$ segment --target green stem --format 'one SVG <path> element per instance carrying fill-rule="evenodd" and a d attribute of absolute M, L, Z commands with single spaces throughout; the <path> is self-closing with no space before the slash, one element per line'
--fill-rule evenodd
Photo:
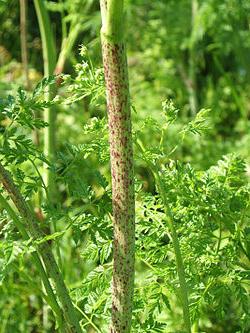
<path fill-rule="evenodd" d="M 222 237 L 222 224 L 220 219 L 219 226 L 219 236 L 216 250 L 216 254 L 218 254 L 220 249 Z"/>
<path fill-rule="evenodd" d="M 72 23 L 71 26 L 71 28 L 67 37 L 64 37 L 62 44 L 61 50 L 57 61 L 54 73 L 57 75 L 61 74 L 63 71 L 63 67 L 64 69 L 65 62 L 71 51 L 74 45 L 78 35 L 81 28 L 81 24 L 79 23 Z"/>
<path fill-rule="evenodd" d="M 44 66 L 44 76 L 49 76 L 54 74 L 56 66 L 56 52 L 55 41 L 53 37 L 49 15 L 43 0 L 34 0 L 35 7 L 38 19 L 39 27 L 41 35 L 42 43 Z M 44 128 L 44 153 L 47 158 L 52 166 L 54 166 L 56 149 L 56 109 L 52 107 L 44 110 L 44 120 L 50 125 Z M 48 190 L 46 191 L 49 201 L 52 205 L 56 203 L 57 199 L 57 194 L 54 174 L 50 166 L 48 169 L 46 164 L 44 166 L 45 170 L 44 174 L 45 184 Z M 56 248 L 57 254 L 59 261 L 59 265 L 62 261 L 58 240 L 56 240 Z M 53 86 L 47 92 L 47 100 L 51 99 L 52 94 L 55 93 Z M 53 220 L 53 232 L 57 232 L 56 224 Z"/>
<path fill-rule="evenodd" d="M 169 227 L 174 249 L 176 264 L 177 271 L 180 287 L 180 298 L 182 307 L 183 315 L 183 319 L 185 327 L 185 333 L 191 333 L 191 325 L 189 307 L 188 294 L 188 290 L 185 275 L 185 270 L 179 241 L 174 222 L 173 216 L 170 208 L 168 203 L 168 199 L 166 193 L 165 185 L 161 178 L 160 171 L 157 165 L 153 163 L 146 158 L 145 158 L 154 176 L 158 191 L 163 202 L 164 208 L 166 214 L 167 220 Z M 145 149 L 139 139 L 136 143 L 143 155 L 145 153 Z"/>
<path fill-rule="evenodd" d="M 42 43 L 44 67 L 44 74 L 45 76 L 49 76 L 53 74 L 55 68 L 56 60 L 56 52 L 55 43 L 52 32 L 51 25 L 48 13 L 43 0 L 34 0 L 35 9 L 37 14 Z"/>
<path fill-rule="evenodd" d="M 69 326 L 70 332 L 74 333 L 78 333 L 82 332 L 79 323 L 76 313 L 75 309 L 69 296 L 68 291 L 56 262 L 50 246 L 48 242 L 43 242 L 36 245 L 38 252 L 42 258 L 47 271 L 48 275 L 53 282 L 55 286 L 57 293 L 58 298 L 61 304 L 64 316 L 65 321 Z M 29 236 L 34 240 L 42 239 L 44 235 L 39 226 L 34 214 L 22 196 L 19 190 L 14 183 L 11 177 L 9 172 L 0 164 L 0 181 L 5 189 L 8 193 L 11 199 L 25 222 L 24 228 L 28 231 Z"/>
<path fill-rule="evenodd" d="M 51 25 L 47 9 L 43 0 L 34 0 L 35 9 L 38 19 L 39 26 L 42 42 L 43 55 L 44 67 L 44 76 L 47 77 L 53 74 L 55 69 L 56 63 L 56 52 L 55 43 L 52 32 Z M 49 161 L 53 165 L 55 154 L 55 144 L 56 140 L 55 136 L 56 132 L 56 118 L 55 109 L 49 108 L 44 111 L 44 120 L 50 125 L 44 128 L 44 152 Z M 50 168 L 45 170 L 45 184 L 47 185 L 50 195 L 50 199 L 54 199 L 56 196 L 54 176 Z M 47 98 L 50 99 L 52 91 L 47 91 Z"/>
<path fill-rule="evenodd" d="M 196 115 L 198 108 L 197 93 L 196 72 L 196 55 L 197 57 L 196 50 L 196 41 L 191 39 L 191 41 L 189 51 L 189 84 L 187 88 L 188 88 L 189 94 L 189 102 L 191 111 L 193 116 Z M 198 9 L 198 4 L 197 0 L 192 0 L 191 7 L 192 5 L 192 20 L 191 18 L 192 34 L 193 34 L 195 28 L 195 20 L 197 15 Z"/>
<path fill-rule="evenodd" d="M 76 309 L 80 312 L 90 325 L 92 326 L 96 333 L 101 333 L 101 331 L 99 329 L 94 323 L 91 319 L 91 318 L 88 317 L 77 305 L 75 305 Z"/>
<path fill-rule="evenodd" d="M 47 196 L 48 199 L 48 194 L 47 189 L 42 176 L 35 162 L 35 161 L 28 157 L 28 159 L 34 168 L 41 182 L 42 186 L 42 187 L 44 190 Z"/>
<path fill-rule="evenodd" d="M 65 10 L 63 2 L 65 0 L 59 0 L 59 2 L 62 7 L 62 9 L 60 13 L 61 15 L 61 22 L 62 36 L 62 40 L 64 40 L 66 38 L 67 34 L 67 23 L 65 21 Z"/>
<path fill-rule="evenodd" d="M 32 252 L 32 260 L 37 269 L 39 273 L 47 293 L 47 300 L 50 306 L 54 312 L 56 316 L 59 326 L 60 327 L 61 327 L 62 321 L 62 313 L 60 308 L 58 304 L 52 288 L 45 270 L 39 256 L 36 252 Z M 24 240 L 29 240 L 29 236 L 27 232 L 26 231 L 25 226 L 19 218 L 18 216 L 8 202 L 3 196 L 0 192 L 0 204 L 6 211 L 10 217 L 13 221 L 14 224 L 21 234 Z"/>
<path fill-rule="evenodd" d="M 124 1 L 122 0 L 109 0 L 105 2 L 107 2 L 107 6 L 106 19 L 106 24 L 105 31 L 106 35 L 110 38 L 115 42 L 120 42 L 123 40 L 124 26 L 124 11 L 123 13 Z"/>
<path fill-rule="evenodd" d="M 199 333 L 199 320 L 196 320 L 192 327 L 192 333 Z"/>
<path fill-rule="evenodd" d="M 131 114 L 130 104 L 128 71 L 125 47 L 123 36 L 123 23 L 124 19 L 123 6 L 123 1 L 119 0 L 100 0 L 102 20 L 102 52 L 105 77 L 108 112 L 109 135 L 112 181 L 112 198 L 114 235 L 113 248 L 114 253 L 113 272 L 112 307 L 111 333 L 129 333 L 131 328 L 134 282 L 135 240 L 135 206 L 134 183 L 133 158 Z"/>
<path fill-rule="evenodd" d="M 191 326 L 189 308 L 188 294 L 188 290 L 185 277 L 185 272 L 183 260 L 180 245 L 173 218 L 172 213 L 169 207 L 167 198 L 166 193 L 165 185 L 162 181 L 158 171 L 156 175 L 155 173 L 155 178 L 159 193 L 163 201 L 164 206 L 166 215 L 168 219 L 168 222 L 171 233 L 172 239 L 175 255 L 177 271 L 178 276 L 180 285 L 180 297 L 182 306 L 183 316 L 185 327 L 187 333 L 191 333 Z"/>
<path fill-rule="evenodd" d="M 20 29 L 21 49 L 22 63 L 23 67 L 25 76 L 25 84 L 27 89 L 29 90 L 30 86 L 29 76 L 28 63 L 28 56 L 27 37 L 27 0 L 20 0 Z"/>
<path fill-rule="evenodd" d="M 65 61 L 71 51 L 79 32 L 81 25 L 77 23 L 71 25 L 70 32 L 66 38 L 66 27 L 63 23 L 63 36 L 62 47 L 57 62 L 56 61 L 56 53 L 55 42 L 52 33 L 49 16 L 43 1 L 41 0 L 34 0 L 42 40 L 44 65 L 44 75 L 47 76 L 54 74 L 58 75 L 62 73 L 65 63 Z M 54 166 L 56 147 L 56 112 L 55 108 L 51 108 L 44 111 L 44 120 L 50 125 L 44 129 L 44 153 L 50 162 L 51 166 Z M 46 193 L 49 201 L 53 206 L 57 200 L 57 194 L 54 175 L 50 168 L 47 169 L 45 164 L 45 175 Z M 58 242 L 56 239 L 56 250 L 59 262 L 60 269 L 62 270 L 62 261 L 60 249 Z M 50 100 L 52 92 L 55 94 L 56 87 L 53 92 L 49 90 L 46 95 Z M 56 232 L 57 230 L 55 221 L 53 221 L 53 231 Z"/>

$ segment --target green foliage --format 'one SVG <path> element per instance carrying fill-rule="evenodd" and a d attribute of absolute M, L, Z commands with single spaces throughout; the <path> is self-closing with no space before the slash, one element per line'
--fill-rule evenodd
<path fill-rule="evenodd" d="M 69 95 L 65 102 L 67 104 L 71 104 L 75 102 L 90 96 L 91 100 L 90 101 L 91 103 L 98 102 L 99 98 L 105 96 L 104 76 L 102 68 L 94 68 L 91 60 L 89 57 L 88 51 L 85 46 L 81 46 L 80 50 L 80 54 L 83 59 L 81 63 L 76 64 L 75 68 L 76 76 L 73 80 L 69 75 L 65 75 L 62 77 L 64 81 L 67 85 L 67 92 Z"/>
<path fill-rule="evenodd" d="M 189 164 L 185 164 L 172 160 L 166 161 L 160 148 L 165 145 L 161 142 L 160 146 L 141 149 L 142 158 L 150 165 L 158 165 L 161 169 L 161 180 L 164 184 L 169 207 L 172 213 L 177 234 L 178 234 L 188 283 L 192 321 L 196 322 L 205 316 L 207 311 L 217 313 L 219 320 L 226 319 L 226 310 L 229 306 L 232 295 L 239 306 L 234 310 L 236 315 L 244 324 L 244 329 L 250 329 L 244 320 L 248 312 L 249 302 L 246 276 L 249 265 L 245 266 L 245 261 L 249 261 L 249 254 L 246 247 L 239 245 L 247 242 L 246 238 L 239 236 L 239 230 L 247 229 L 247 218 L 249 218 L 249 186 L 245 184 L 245 165 L 242 159 L 233 155 L 225 156 L 223 160 L 219 161 L 217 166 L 211 167 L 207 172 L 195 171 Z M 151 195 L 147 195 L 138 229 L 141 248 L 140 258 L 149 265 L 158 278 L 162 283 L 162 287 L 166 287 L 179 298 L 177 274 L 171 240 L 171 229 L 168 224 L 161 199 Z M 192 133 L 196 134 L 207 129 L 204 109 L 179 133 Z M 148 223 L 144 226 L 144 219 L 148 219 Z M 157 315 L 152 322 L 157 322 Z M 147 296 L 144 304 L 148 302 Z M 156 128 L 160 125 L 155 123 Z M 146 294 L 143 289 L 142 295 Z M 240 292 L 236 292 L 239 288 Z"/>
<path fill-rule="evenodd" d="M 191 320 L 198 332 L 215 333 L 246 333 L 250 331 L 249 293 L 250 243 L 249 219 L 250 215 L 249 160 L 250 133 L 249 128 L 249 50 L 249 0 L 167 1 L 127 1 L 127 38 L 130 80 L 133 109 L 133 130 L 135 153 L 136 193 L 136 276 L 132 332 L 184 332 L 182 320 L 180 288 L 171 231 L 162 196 L 153 176 L 157 169 L 164 188 L 178 238 L 183 259 L 188 290 Z M 56 332 L 54 316 L 48 307 L 37 269 L 30 264 L 35 245 L 49 241 L 53 249 L 74 303 L 78 311 L 83 332 L 108 332 L 111 309 L 112 249 L 112 213 L 107 120 L 103 115 L 105 111 L 105 90 L 98 35 L 100 24 L 99 9 L 95 1 L 47 1 L 46 5 L 51 15 L 57 46 L 66 38 L 68 47 L 73 39 L 77 46 L 68 54 L 64 74 L 43 79 L 38 84 L 41 68 L 41 45 L 33 5 L 29 4 L 28 38 L 30 55 L 29 70 L 33 88 L 29 91 L 17 87 L 23 83 L 19 46 L 19 19 L 15 1 L 0 1 L 0 20 L 3 24 L 0 34 L 0 96 L 0 159 L 10 172 L 23 195 L 36 215 L 46 235 L 36 240 L 23 240 L 4 207 L 0 206 L 0 331 L 8 333 L 17 332 Z M 43 129 L 50 125 L 42 120 L 44 109 L 54 106 L 58 119 L 56 157 L 52 166 L 43 154 Z M 59 198 L 55 206 L 48 199 L 43 178 L 44 165 L 53 171 Z M 191 116 L 190 87 L 194 87 L 200 111 Z M 47 91 L 56 87 L 58 95 L 48 102 Z M 193 17 L 191 2 L 198 4 Z M 87 47 L 81 46 L 79 55 L 78 44 L 83 42 Z M 1 192 L 5 199 L 11 202 L 8 196 Z M 39 140 L 33 140 L 37 133 Z"/>

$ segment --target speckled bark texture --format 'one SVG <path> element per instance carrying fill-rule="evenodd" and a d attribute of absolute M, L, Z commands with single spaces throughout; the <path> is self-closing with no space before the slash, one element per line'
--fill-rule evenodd
<path fill-rule="evenodd" d="M 125 47 L 123 42 L 113 42 L 103 34 L 102 37 L 102 51 L 106 85 L 108 116 L 110 148 L 112 183 L 113 218 L 114 238 L 113 249 L 114 253 L 112 301 L 112 314 L 111 333 L 126 333 L 130 332 L 132 312 L 134 277 L 134 252 L 135 230 L 134 183 L 133 160 L 132 135 L 131 130 L 131 117 L 129 95 L 128 73 Z"/>

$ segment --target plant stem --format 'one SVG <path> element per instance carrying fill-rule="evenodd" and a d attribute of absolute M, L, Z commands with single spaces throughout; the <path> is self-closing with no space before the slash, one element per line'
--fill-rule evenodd
<path fill-rule="evenodd" d="M 192 333 L 199 333 L 199 320 L 196 320 L 192 327 Z"/>
<path fill-rule="evenodd" d="M 75 306 L 78 310 L 83 316 L 87 321 L 95 330 L 96 333 L 101 333 L 101 331 L 99 329 L 89 317 L 76 305 L 77 306 Z"/>
<path fill-rule="evenodd" d="M 56 63 L 56 52 L 55 43 L 52 32 L 51 25 L 48 13 L 43 0 L 34 0 L 35 9 L 38 19 L 39 26 L 42 42 L 43 55 L 44 67 L 44 76 L 47 77 L 53 74 L 55 69 Z M 44 110 L 44 120 L 50 125 L 44 128 L 44 153 L 52 165 L 53 165 L 55 154 L 56 130 L 56 116 L 54 108 L 49 108 Z M 50 199 L 55 201 L 56 195 L 54 175 L 50 168 L 45 170 L 45 183 L 48 188 L 48 192 L 50 193 Z M 51 89 L 47 91 L 47 98 L 50 99 L 52 93 Z"/>
<path fill-rule="evenodd" d="M 31 88 L 30 87 L 29 75 L 28 66 L 28 58 L 27 39 L 27 30 L 26 26 L 27 22 L 27 0 L 20 0 L 20 29 L 21 49 L 22 63 L 23 67 L 25 76 L 25 84 L 27 89 Z"/>
<path fill-rule="evenodd" d="M 48 13 L 43 0 L 34 0 L 34 3 L 37 16 L 38 20 L 39 26 L 42 42 L 43 57 L 44 65 L 44 76 L 48 76 L 53 74 L 56 62 L 56 52 L 55 43 L 51 27 L 51 25 Z"/>
<path fill-rule="evenodd" d="M 219 236 L 216 250 L 216 254 L 217 254 L 219 253 L 222 239 L 222 224 L 220 219 L 219 226 Z"/>
<path fill-rule="evenodd" d="M 183 319 L 185 327 L 185 333 L 191 333 L 191 325 L 189 307 L 188 294 L 188 290 L 186 281 L 185 276 L 185 272 L 183 260 L 178 237 L 174 223 L 174 219 L 170 208 L 168 203 L 168 199 L 166 193 L 165 185 L 161 178 L 160 172 L 158 166 L 154 164 L 149 160 L 145 158 L 154 176 L 157 188 L 163 203 L 166 216 L 169 227 L 174 249 L 176 264 L 177 271 L 180 287 L 180 298 L 182 307 L 183 315 Z M 142 143 L 138 139 L 136 143 L 143 155 L 145 153 L 145 149 Z"/>
<path fill-rule="evenodd" d="M 168 222 L 171 233 L 172 239 L 175 255 L 177 271 L 180 287 L 180 297 L 182 306 L 183 316 L 185 328 L 187 333 L 191 333 L 191 326 L 189 308 L 188 294 L 188 290 L 185 277 L 185 272 L 182 255 L 180 245 L 173 218 L 172 213 L 169 207 L 166 192 L 165 186 L 160 177 L 158 171 L 155 175 L 155 178 L 159 193 L 162 199 L 166 215 L 168 219 Z"/>
<path fill-rule="evenodd" d="M 112 305 L 111 333 L 129 333 L 131 328 L 132 309 L 134 284 L 135 238 L 135 206 L 134 185 L 133 154 L 131 124 L 131 116 L 128 73 L 125 45 L 123 35 L 123 23 L 124 19 L 123 8 L 123 1 L 119 0 L 100 0 L 102 19 L 102 51 L 106 85 L 106 89 L 108 112 L 109 135 L 112 181 L 112 195 L 113 217 L 114 239 L 113 245 L 114 249 L 113 276 Z"/>
<path fill-rule="evenodd" d="M 56 315 L 56 317 L 58 321 L 59 327 L 61 326 L 62 322 L 62 313 L 60 308 L 58 304 L 52 288 L 45 270 L 39 256 L 37 252 L 32 252 L 32 260 L 37 269 L 39 273 L 47 293 L 47 300 L 50 306 Z M 27 232 L 26 231 L 25 226 L 19 218 L 18 216 L 0 192 L 0 204 L 7 212 L 10 217 L 13 221 L 14 224 L 21 234 L 24 240 L 29 240 L 29 236 Z"/>
<path fill-rule="evenodd" d="M 51 166 L 54 166 L 56 149 L 56 109 L 52 107 L 44 110 L 44 120 L 50 125 L 44 128 L 44 154 L 48 159 L 51 165 L 48 169 L 46 164 L 44 166 L 45 170 L 44 175 L 45 184 L 47 188 L 48 199 L 51 205 L 55 204 L 57 200 L 57 194 L 54 174 L 52 170 L 51 171 Z M 34 0 L 35 7 L 38 19 L 42 42 L 43 55 L 44 65 L 44 77 L 48 76 L 53 75 L 55 70 L 56 64 L 56 52 L 55 41 L 53 37 L 49 15 L 43 0 Z M 60 268 L 62 269 L 61 261 L 62 262 L 60 250 L 59 245 L 56 239 L 56 247 L 57 255 L 59 260 Z M 50 100 L 53 93 L 54 88 L 53 87 L 47 90 L 47 99 Z M 56 232 L 57 230 L 55 221 L 53 219 L 53 232 Z"/>
<path fill-rule="evenodd" d="M 65 62 L 72 49 L 74 45 L 78 35 L 81 28 L 81 24 L 77 23 L 71 24 L 71 27 L 67 37 L 64 37 L 62 44 L 61 50 L 59 54 L 58 58 L 54 72 L 57 76 L 58 75 L 62 73 L 64 68 Z"/>
<path fill-rule="evenodd" d="M 198 110 L 197 92 L 196 73 L 196 65 L 195 60 L 197 55 L 196 52 L 196 41 L 192 39 L 191 40 L 189 51 L 189 83 L 191 83 L 187 86 L 189 94 L 189 102 L 192 115 L 195 116 Z M 191 4 L 192 8 L 191 7 L 192 15 L 191 22 L 192 30 L 191 37 L 195 27 L 195 20 L 197 15 L 198 9 L 198 4 L 197 0 L 192 0 Z"/>
<path fill-rule="evenodd" d="M 47 271 L 48 275 L 54 283 L 57 293 L 58 298 L 61 304 L 64 315 L 64 318 L 69 327 L 71 333 L 78 333 L 82 332 L 79 323 L 76 313 L 75 309 L 72 303 L 66 286 L 63 280 L 62 275 L 58 267 L 53 254 L 50 246 L 48 242 L 41 242 L 43 243 L 36 244 L 37 250 L 42 258 Z M 39 226 L 35 216 L 22 196 L 19 190 L 14 183 L 11 177 L 9 172 L 0 164 L 0 181 L 5 189 L 8 193 L 11 199 L 25 222 L 25 227 L 28 232 L 30 237 L 35 241 L 44 237 L 44 235 Z"/>

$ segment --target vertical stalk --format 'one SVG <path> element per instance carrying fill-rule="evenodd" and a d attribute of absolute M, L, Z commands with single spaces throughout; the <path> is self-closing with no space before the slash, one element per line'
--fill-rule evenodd
<path fill-rule="evenodd" d="M 33 263 L 39 273 L 44 286 L 47 293 L 47 300 L 50 306 L 54 312 L 56 316 L 59 327 L 62 327 L 62 312 L 58 304 L 54 293 L 50 283 L 49 279 L 38 254 L 37 252 L 32 252 L 31 254 Z M 19 218 L 8 202 L 3 196 L 0 192 L 0 204 L 6 211 L 12 220 L 14 224 L 22 236 L 23 240 L 29 240 L 29 236 L 22 221 Z"/>
<path fill-rule="evenodd" d="M 58 299 L 61 305 L 64 316 L 65 322 L 69 327 L 69 332 L 74 333 L 82 333 L 79 323 L 76 312 L 69 295 L 68 291 L 56 262 L 50 246 L 48 242 L 45 241 L 40 243 L 36 244 L 37 250 L 42 259 L 47 272 L 49 277 L 53 282 L 55 286 L 57 293 Z M 0 164 L 0 181 L 16 207 L 25 222 L 25 228 L 28 232 L 30 237 L 35 241 L 43 238 L 45 236 L 41 230 L 33 212 L 22 196 L 19 190 L 14 183 L 8 171 Z"/>
<path fill-rule="evenodd" d="M 182 309 L 183 315 L 183 319 L 186 333 L 191 333 L 191 325 L 189 307 L 188 294 L 188 290 L 185 275 L 185 270 L 181 250 L 179 241 L 177 233 L 175 228 L 173 216 L 168 204 L 168 199 L 167 201 L 165 186 L 161 179 L 158 171 L 153 173 L 154 174 L 159 193 L 163 202 L 164 207 L 165 211 L 167 217 L 170 230 L 174 249 L 177 272 L 180 286 L 180 295 L 179 293 Z"/>
<path fill-rule="evenodd" d="M 131 114 L 130 105 L 128 72 L 124 38 L 124 29 L 123 25 L 124 19 L 123 4 L 123 0 L 101 0 L 102 29 L 101 31 L 103 62 L 105 75 L 108 116 L 112 183 L 113 226 L 114 230 L 114 237 L 113 248 L 114 254 L 113 273 L 112 306 L 111 333 L 129 333 L 131 326 L 134 280 L 134 263 L 135 219 L 133 154 L 131 124 Z"/>
<path fill-rule="evenodd" d="M 189 93 L 189 101 L 191 112 L 193 116 L 196 115 L 198 108 L 197 93 L 196 72 L 196 66 L 195 62 L 196 52 L 196 41 L 194 41 L 191 37 L 191 41 L 189 51 L 189 83 L 188 87 Z M 191 20 L 192 32 L 195 28 L 195 18 L 197 14 L 198 8 L 198 1 L 196 0 L 192 0 L 191 4 L 192 8 L 192 15 Z"/>
<path fill-rule="evenodd" d="M 55 41 L 53 37 L 49 15 L 43 0 L 33 0 L 38 20 L 39 28 L 41 36 L 42 44 L 43 58 L 44 76 L 47 77 L 53 75 L 56 64 L 56 50 Z M 51 107 L 44 110 L 44 121 L 48 123 L 48 126 L 44 128 L 43 132 L 44 134 L 44 153 L 50 163 L 50 165 L 54 165 L 56 144 L 56 110 Z M 55 203 L 57 195 L 56 190 L 54 175 L 50 168 L 48 168 L 47 164 L 44 164 L 44 168 L 43 172 L 44 176 L 44 181 L 47 187 L 48 199 L 51 204 Z M 53 87 L 49 87 L 46 92 L 46 96 L 47 100 L 51 100 L 52 91 Z M 61 257 L 58 243 L 56 240 L 56 247 L 57 253 L 59 260 Z M 43 310 L 44 318 L 46 318 L 47 307 L 45 303 Z M 39 201 L 42 201 L 44 193 L 39 193 Z M 53 231 L 56 231 L 56 225 L 53 221 Z"/>
<path fill-rule="evenodd" d="M 27 38 L 27 26 L 26 28 L 27 20 L 27 0 L 20 0 L 20 30 L 21 48 L 22 64 L 23 66 L 25 78 L 25 84 L 27 89 L 31 88 L 30 87 L 29 77 L 28 66 L 28 57 Z"/>
<path fill-rule="evenodd" d="M 64 68 L 65 62 L 71 51 L 74 45 L 81 28 L 81 24 L 76 22 L 75 22 L 71 24 L 71 26 L 68 35 L 63 39 L 61 49 L 59 54 L 54 72 L 54 74 L 58 75 L 62 73 Z"/>
<path fill-rule="evenodd" d="M 166 193 L 167 193 L 164 182 L 162 181 L 160 172 L 160 168 L 149 160 L 144 156 L 153 174 L 158 191 L 163 203 L 164 209 L 166 216 L 173 244 L 177 271 L 180 287 L 179 297 L 181 302 L 182 309 L 183 315 L 183 320 L 185 328 L 185 333 L 191 333 L 191 324 L 189 308 L 188 291 L 185 275 L 185 270 L 179 241 L 178 237 L 174 223 L 174 219 L 170 208 L 168 203 L 168 199 Z M 136 144 L 143 155 L 145 154 L 145 149 L 141 141 L 137 140 Z"/>
<path fill-rule="evenodd" d="M 56 52 L 55 43 L 52 32 L 49 16 L 43 0 L 34 0 L 34 3 L 37 16 L 38 20 L 39 26 L 42 42 L 43 55 L 44 67 L 44 75 L 47 76 L 52 75 L 55 67 L 56 61 Z"/>
<path fill-rule="evenodd" d="M 39 26 L 42 42 L 43 55 L 44 67 L 44 75 L 45 77 L 53 75 L 55 69 L 56 63 L 56 52 L 55 43 L 51 27 L 49 16 L 43 0 L 34 0 L 35 9 L 38 19 Z M 44 120 L 50 125 L 44 129 L 44 151 L 45 155 L 49 160 L 52 165 L 54 160 L 55 153 L 56 129 L 55 122 L 56 120 L 55 109 L 49 108 L 44 111 Z M 50 195 L 50 199 L 54 200 L 55 196 L 55 185 L 53 172 L 49 168 L 45 173 L 45 183 L 48 188 Z M 52 92 L 48 90 L 47 95 L 48 100 Z"/>
<path fill-rule="evenodd" d="M 193 325 L 192 328 L 192 333 L 199 333 L 199 320 L 196 320 Z"/>
<path fill-rule="evenodd" d="M 44 66 L 44 77 L 48 76 L 53 75 L 55 70 L 56 64 L 56 51 L 55 42 L 52 31 L 48 12 L 46 8 L 43 0 L 34 0 L 34 3 L 38 20 L 42 43 Z M 48 159 L 51 165 L 54 165 L 56 148 L 56 109 L 52 107 L 44 110 L 44 120 L 50 125 L 44 128 L 44 154 Z M 45 165 L 44 175 L 44 179 L 46 187 L 47 187 L 48 199 L 51 205 L 56 204 L 57 195 L 54 176 L 53 171 Z M 61 267 L 61 255 L 58 243 L 56 240 L 56 249 L 59 261 Z M 47 99 L 49 100 L 52 96 L 54 87 L 47 90 Z M 56 232 L 57 230 L 55 222 L 53 220 L 53 231 Z"/>

